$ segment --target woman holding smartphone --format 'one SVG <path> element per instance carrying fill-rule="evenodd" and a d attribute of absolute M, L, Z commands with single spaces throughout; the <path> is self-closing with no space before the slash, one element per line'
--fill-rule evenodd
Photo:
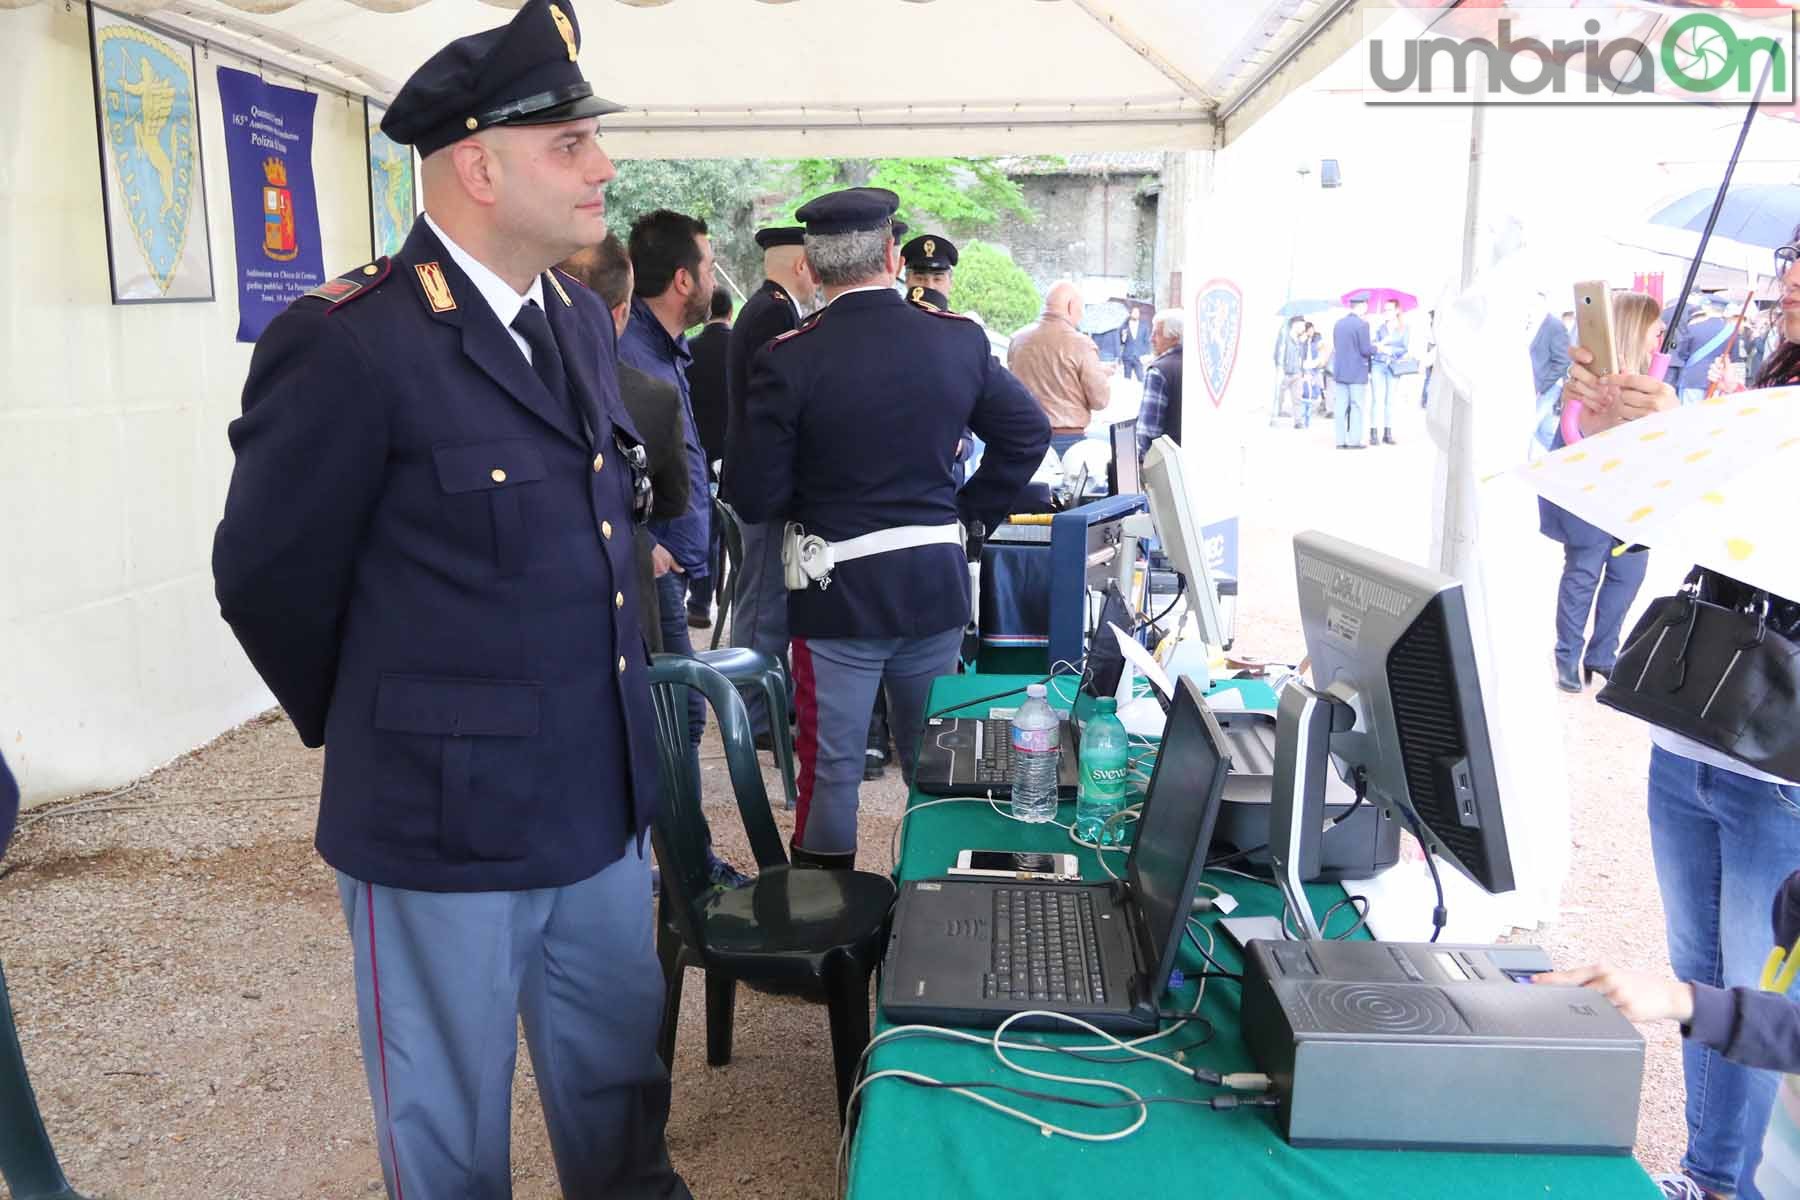
<path fill-rule="evenodd" d="M 1672 732 L 1652 725 L 1648 789 L 1648 813 L 1656 875 L 1665 913 L 1669 960 L 1678 978 L 1721 988 L 1758 987 L 1769 943 L 1765 930 L 1770 898 L 1800 862 L 1800 782 L 1780 779 Z M 1685 1038 L 1682 1049 L 1688 1141 L 1679 1172 L 1657 1179 L 1666 1197 L 1687 1200 L 1735 1197 L 1763 1200 L 1754 1179 L 1780 1076 L 1734 1063 L 1707 1046 Z M 1589 370 L 1593 355 L 1574 347 L 1564 403 L 1581 403 L 1580 428 L 1585 436 L 1675 404 L 1667 385 L 1640 375 L 1618 374 L 1598 378 Z M 1792 243 L 1775 251 L 1782 292 L 1779 314 L 1783 341 L 1755 382 L 1758 387 L 1800 384 L 1800 244 Z M 1711 571 L 1701 572 L 1703 595 L 1720 604 L 1735 605 L 1749 590 L 1743 584 Z M 1800 604 L 1771 597 L 1768 624 L 1791 639 L 1800 637 Z"/>
<path fill-rule="evenodd" d="M 1556 684 L 1564 692 L 1579 693 L 1596 674 L 1608 678 L 1617 657 L 1623 621 L 1643 582 L 1648 556 L 1642 549 L 1617 554 L 1618 539 L 1546 500 L 1540 499 L 1540 531 L 1564 546 L 1564 564 L 1558 590 L 1554 663 Z M 1605 380 L 1617 400 L 1605 408 L 1590 408 L 1571 391 L 1577 378 L 1573 366 L 1562 404 L 1584 403 L 1579 425 L 1585 436 L 1679 403 L 1674 388 L 1647 373 L 1664 329 L 1656 299 L 1640 292 L 1616 292 L 1610 302 L 1619 370 Z M 1581 363 L 1581 374 L 1591 380 L 1591 352 L 1576 360 L 1573 346 L 1570 359 Z M 1586 636 L 1591 612 L 1593 620 L 1592 636 Z M 1551 448 L 1563 445 L 1560 433 Z"/>

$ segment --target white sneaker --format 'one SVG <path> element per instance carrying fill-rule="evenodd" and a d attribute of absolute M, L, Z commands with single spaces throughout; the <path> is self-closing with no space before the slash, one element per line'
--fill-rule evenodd
<path fill-rule="evenodd" d="M 1699 1185 L 1683 1171 L 1652 1176 L 1652 1182 L 1658 1186 L 1665 1200 L 1713 1200 L 1712 1195 Z"/>

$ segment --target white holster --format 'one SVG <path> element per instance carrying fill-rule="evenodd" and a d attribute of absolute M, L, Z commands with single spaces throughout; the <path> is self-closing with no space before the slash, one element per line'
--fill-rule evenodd
<path fill-rule="evenodd" d="M 822 590 L 829 586 L 831 572 L 837 564 L 878 554 L 922 546 L 941 544 L 963 546 L 964 536 L 960 523 L 941 525 L 909 525 L 880 530 L 834 543 L 806 533 L 800 523 L 790 522 L 785 525 L 782 549 L 784 580 L 788 590 L 802 590 L 816 582 Z"/>

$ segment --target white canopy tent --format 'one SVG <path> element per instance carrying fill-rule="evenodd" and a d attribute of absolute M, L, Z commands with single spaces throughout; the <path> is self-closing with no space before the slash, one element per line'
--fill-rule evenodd
<path fill-rule="evenodd" d="M 1359 33 L 1358 0 L 1258 0 L 1254 3 L 1203 4 L 1193 0 L 840 0 L 571 0 L 583 28 L 583 66 L 600 94 L 628 107 L 604 123 L 614 157 L 778 157 L 1216 148 L 1341 53 Z M 501 23 L 509 6 L 462 0 L 119 0 L 115 7 L 316 85 L 387 100 L 415 66 L 450 39 Z M 0 0 L 0 7 L 20 7 L 40 0 Z"/>

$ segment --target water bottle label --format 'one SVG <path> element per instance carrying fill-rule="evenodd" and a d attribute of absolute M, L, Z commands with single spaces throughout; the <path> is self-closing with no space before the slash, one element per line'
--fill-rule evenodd
<path fill-rule="evenodd" d="M 1030 729 L 1021 729 L 1016 727 L 1011 730 L 1011 740 L 1014 753 L 1049 752 L 1057 749 L 1057 729 L 1053 727 Z"/>
<path fill-rule="evenodd" d="M 1082 770 L 1087 786 L 1086 790 L 1096 797 L 1114 798 L 1122 796 L 1126 790 L 1129 768 L 1124 764 L 1115 767 L 1092 764 L 1083 764 Z"/>

